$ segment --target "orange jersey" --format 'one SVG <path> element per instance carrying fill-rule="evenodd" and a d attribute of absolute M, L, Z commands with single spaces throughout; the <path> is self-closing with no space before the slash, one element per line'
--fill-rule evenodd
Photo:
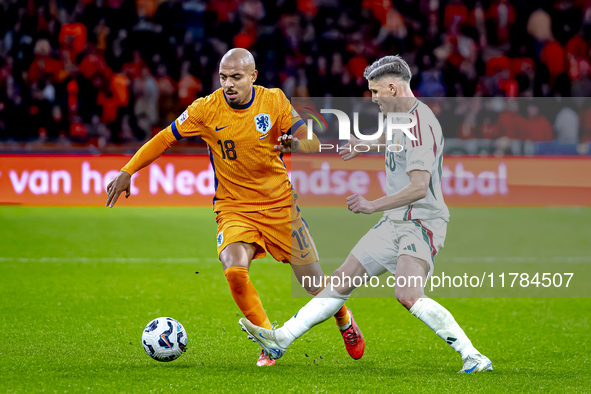
<path fill-rule="evenodd" d="M 294 136 L 301 140 L 301 153 L 311 153 L 317 151 L 319 142 L 315 135 L 313 140 L 306 140 L 307 128 L 284 94 L 280 89 L 269 89 L 259 86 L 254 86 L 251 101 L 244 105 L 230 107 L 221 88 L 208 96 L 195 100 L 179 118 L 138 151 L 137 156 L 144 156 L 140 159 L 135 157 L 122 170 L 132 174 L 153 161 L 175 142 L 185 137 L 200 136 L 207 143 L 210 159 L 215 175 L 215 183 L 214 212 L 229 211 L 251 212 L 291 205 L 291 187 L 281 153 L 273 148 L 281 134 L 288 134 L 295 129 Z M 141 152 L 150 151 L 148 155 Z"/>

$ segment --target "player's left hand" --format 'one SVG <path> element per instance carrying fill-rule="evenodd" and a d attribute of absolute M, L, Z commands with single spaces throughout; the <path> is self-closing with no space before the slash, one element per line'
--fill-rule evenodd
<path fill-rule="evenodd" d="M 279 151 L 283 153 L 297 153 L 300 149 L 300 144 L 299 139 L 290 135 L 285 134 L 278 138 L 279 145 L 274 145 L 274 149 Z"/>
<path fill-rule="evenodd" d="M 358 213 L 370 214 L 374 213 L 373 204 L 371 201 L 369 201 L 359 194 L 355 194 L 347 197 L 347 201 L 348 209 L 357 214 Z"/>

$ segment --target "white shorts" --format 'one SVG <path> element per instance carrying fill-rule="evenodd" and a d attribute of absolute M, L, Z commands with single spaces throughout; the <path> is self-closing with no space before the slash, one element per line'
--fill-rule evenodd
<path fill-rule="evenodd" d="M 353 249 L 351 253 L 359 260 L 370 276 L 378 276 L 388 271 L 395 275 L 398 257 L 404 254 L 422 259 L 428 263 L 429 267 L 428 279 L 434 270 L 434 258 L 444 245 L 447 227 L 447 222 L 441 218 L 426 220 L 396 221 L 383 217 L 373 228 L 369 230 Z"/>

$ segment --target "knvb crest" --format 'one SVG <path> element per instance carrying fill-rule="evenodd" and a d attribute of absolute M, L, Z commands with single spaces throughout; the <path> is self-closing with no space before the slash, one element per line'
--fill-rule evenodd
<path fill-rule="evenodd" d="M 265 113 L 260 113 L 254 117 L 255 125 L 257 131 L 263 134 L 264 134 L 268 133 L 272 126 L 271 120 L 269 115 Z"/>

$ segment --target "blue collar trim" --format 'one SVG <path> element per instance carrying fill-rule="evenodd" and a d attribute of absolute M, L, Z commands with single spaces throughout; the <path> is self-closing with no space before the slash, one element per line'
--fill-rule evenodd
<path fill-rule="evenodd" d="M 231 108 L 241 110 L 249 108 L 252 104 L 254 100 L 255 96 L 255 90 L 254 85 L 252 89 L 252 93 L 251 100 L 246 104 L 241 104 L 243 105 L 237 104 L 231 104 L 228 100 L 225 94 L 225 92 L 223 92 L 224 97 L 227 103 Z"/>

